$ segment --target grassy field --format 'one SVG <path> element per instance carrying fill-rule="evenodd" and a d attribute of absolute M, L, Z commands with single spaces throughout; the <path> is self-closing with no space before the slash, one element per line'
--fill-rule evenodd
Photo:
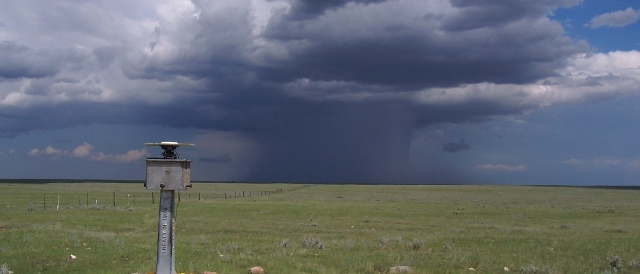
<path fill-rule="evenodd" d="M 640 273 L 640 191 L 567 187 L 489 186 L 398 186 L 194 183 L 193 189 L 181 193 L 176 222 L 176 261 L 178 273 L 200 273 L 205 270 L 221 273 L 245 273 L 250 266 L 260 265 L 269 273 L 382 273 L 388 266 L 409 265 L 417 273 L 505 273 L 505 267 L 514 273 Z M 72 183 L 20 184 L 2 183 L 0 190 L 0 272 L 31 273 L 145 273 L 155 271 L 158 211 L 158 204 L 151 201 L 151 191 L 144 190 L 141 183 Z M 243 191 L 246 197 L 233 198 Z M 69 261 L 70 253 L 78 257 Z"/>

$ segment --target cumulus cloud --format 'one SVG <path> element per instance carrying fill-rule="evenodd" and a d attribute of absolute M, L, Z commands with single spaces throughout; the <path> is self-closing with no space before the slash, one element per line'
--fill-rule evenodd
<path fill-rule="evenodd" d="M 35 148 L 29 151 L 26 155 L 33 156 L 41 156 L 45 155 L 52 156 L 64 156 L 88 159 L 98 161 L 108 161 L 128 163 L 144 159 L 150 153 L 145 149 L 135 150 L 131 150 L 124 154 L 106 154 L 102 152 L 93 152 L 94 146 L 85 142 L 84 144 L 77 147 L 70 151 L 58 149 L 48 145 L 45 149 L 39 149 Z"/>
<path fill-rule="evenodd" d="M 144 159 L 145 157 L 149 155 L 148 151 L 146 149 L 142 149 L 134 150 L 136 149 L 132 150 L 129 150 L 127 153 L 119 155 L 114 155 L 114 160 L 118 162 L 125 162 L 127 163 L 136 161 Z"/>
<path fill-rule="evenodd" d="M 69 153 L 67 151 L 63 151 L 59 149 L 57 149 L 51 146 L 47 146 L 46 148 L 40 150 L 35 148 L 28 152 L 28 155 L 32 156 L 45 155 L 61 155 Z"/>
<path fill-rule="evenodd" d="M 93 145 L 86 143 L 85 143 L 82 145 L 77 147 L 72 151 L 72 155 L 80 158 L 89 156 L 94 147 Z"/>
<path fill-rule="evenodd" d="M 597 28 L 605 26 L 612 27 L 621 27 L 637 22 L 640 17 L 640 11 L 634 9 L 630 7 L 625 10 L 607 13 L 599 15 L 593 18 L 588 25 L 593 28 Z"/>
<path fill-rule="evenodd" d="M 118 2 L 88 1 L 75 5 L 59 2 L 16 5 L 0 10 L 1 23 L 0 62 L 0 137 L 13 137 L 32 130 L 69 127 L 94 123 L 164 126 L 178 128 L 195 128 L 214 132 L 201 140 L 221 140 L 233 147 L 208 147 L 207 155 L 229 155 L 229 159 L 247 166 L 241 173 L 254 180 L 276 177 L 285 180 L 350 181 L 386 181 L 407 179 L 407 162 L 412 131 L 439 123 L 479 122 L 565 103 L 603 100 L 638 92 L 640 60 L 638 51 L 592 54 L 587 43 L 567 38 L 561 24 L 547 17 L 553 10 L 578 4 L 580 0 L 523 1 L 374 0 L 342 1 L 196 1 L 174 0 L 161 2 L 127 1 Z M 129 161 L 142 158 L 146 151 L 134 150 L 120 156 L 98 152 L 87 144 L 62 154 L 97 160 Z M 35 149 L 29 155 L 46 155 L 43 151 Z M 460 142 L 453 150 L 463 149 Z"/>
<path fill-rule="evenodd" d="M 41 152 L 48 155 L 58 155 L 63 154 L 63 151 L 58 149 L 56 149 L 50 146 L 48 146 L 42 151 Z"/>

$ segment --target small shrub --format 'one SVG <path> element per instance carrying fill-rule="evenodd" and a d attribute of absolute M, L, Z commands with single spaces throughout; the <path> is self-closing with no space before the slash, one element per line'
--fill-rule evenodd
<path fill-rule="evenodd" d="M 623 233 L 625 232 L 622 228 L 619 228 L 615 229 L 607 229 L 603 230 L 603 232 L 614 233 Z"/>
<path fill-rule="evenodd" d="M 285 248 L 285 250 L 288 244 L 288 239 L 285 239 L 280 242 L 280 247 Z"/>
<path fill-rule="evenodd" d="M 373 266 L 374 271 L 376 271 L 378 273 L 388 273 L 388 268 L 378 263 L 375 263 Z"/>
<path fill-rule="evenodd" d="M 520 273 L 529 274 L 539 274 L 550 273 L 550 270 L 547 266 L 539 267 L 532 265 L 528 265 L 530 266 L 521 267 L 520 269 Z"/>
<path fill-rule="evenodd" d="M 14 271 L 10 271 L 6 263 L 3 263 L 0 267 L 0 274 L 12 274 L 13 272 Z"/>
<path fill-rule="evenodd" d="M 385 248 L 387 243 L 388 243 L 389 239 L 384 237 L 383 237 L 379 239 L 380 243 L 380 247 L 382 248 Z"/>
<path fill-rule="evenodd" d="M 417 250 L 421 248 L 422 242 L 422 241 L 418 239 L 414 239 L 411 243 L 410 245 L 412 250 Z"/>
<path fill-rule="evenodd" d="M 302 243 L 303 247 L 309 248 L 313 248 L 324 249 L 324 244 L 317 239 L 312 238 L 308 238 L 305 236 L 303 236 Z"/>
<path fill-rule="evenodd" d="M 453 248 L 447 244 L 443 244 L 442 251 L 445 252 L 449 252 L 453 250 Z"/>
<path fill-rule="evenodd" d="M 106 207 L 102 206 L 98 205 L 99 204 L 95 204 L 91 206 L 90 209 L 97 210 L 103 209 Z"/>
<path fill-rule="evenodd" d="M 230 256 L 221 256 L 220 259 L 221 262 L 224 263 L 231 263 L 232 261 L 232 257 Z"/>
<path fill-rule="evenodd" d="M 612 269 L 611 270 L 615 272 L 616 272 L 621 269 L 623 265 L 623 261 L 622 260 L 618 255 L 608 258 L 609 265 Z"/>

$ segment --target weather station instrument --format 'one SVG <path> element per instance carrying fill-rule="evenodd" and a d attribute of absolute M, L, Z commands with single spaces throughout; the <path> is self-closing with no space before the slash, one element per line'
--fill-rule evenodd
<path fill-rule="evenodd" d="M 176 191 L 185 190 L 191 187 L 190 178 L 190 160 L 180 159 L 176 151 L 177 147 L 193 146 L 195 145 L 175 142 L 161 142 L 159 143 L 145 143 L 145 146 L 159 146 L 163 151 L 161 158 L 146 158 L 146 179 L 145 186 L 147 190 L 160 190 L 159 207 L 158 237 L 157 254 L 156 274 L 175 274 L 175 267 L 174 247 L 175 239 L 175 219 L 176 207 L 175 201 Z"/>

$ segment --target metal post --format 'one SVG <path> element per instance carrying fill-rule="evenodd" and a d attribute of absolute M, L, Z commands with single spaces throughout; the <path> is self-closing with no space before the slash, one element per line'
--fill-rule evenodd
<path fill-rule="evenodd" d="M 175 274 L 175 269 L 174 245 L 175 241 L 174 235 L 175 229 L 175 190 L 161 190 L 159 201 L 159 213 L 158 234 L 157 257 L 156 274 Z"/>
<path fill-rule="evenodd" d="M 155 274 L 175 274 L 175 233 L 176 191 L 185 190 L 191 187 L 190 180 L 190 160 L 179 159 L 175 149 L 180 146 L 193 146 L 193 144 L 182 144 L 175 142 L 163 142 L 159 143 L 146 143 L 147 146 L 160 146 L 164 151 L 161 158 L 146 158 L 146 177 L 145 188 L 148 190 L 160 190 L 159 205 L 158 237 L 157 246 L 157 261 Z M 180 201 L 180 194 L 178 191 L 178 201 Z M 152 191 L 152 202 L 154 202 L 154 197 Z M 190 193 L 188 198 L 190 201 Z"/>

